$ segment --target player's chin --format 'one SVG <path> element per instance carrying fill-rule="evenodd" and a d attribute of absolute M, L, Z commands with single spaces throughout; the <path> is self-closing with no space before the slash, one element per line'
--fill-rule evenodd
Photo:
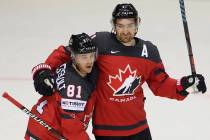
<path fill-rule="evenodd" d="M 121 42 L 126 43 L 130 42 L 132 39 L 131 37 L 121 37 L 120 40 Z"/>

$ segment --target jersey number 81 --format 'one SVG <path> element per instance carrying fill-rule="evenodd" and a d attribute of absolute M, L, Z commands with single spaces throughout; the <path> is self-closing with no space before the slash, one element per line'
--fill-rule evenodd
<path fill-rule="evenodd" d="M 67 91 L 67 96 L 70 97 L 74 97 L 76 93 L 76 98 L 81 98 L 81 86 L 69 85 L 68 84 Z"/>

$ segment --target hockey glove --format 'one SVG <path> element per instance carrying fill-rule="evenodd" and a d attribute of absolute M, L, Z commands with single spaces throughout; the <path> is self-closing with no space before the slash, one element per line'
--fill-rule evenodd
<path fill-rule="evenodd" d="M 188 95 L 190 93 L 195 93 L 200 92 L 205 93 L 206 91 L 206 86 L 204 77 L 200 74 L 194 74 L 196 75 L 191 75 L 182 77 L 179 84 L 178 84 L 177 88 L 180 94 L 184 96 Z"/>
<path fill-rule="evenodd" d="M 52 95 L 55 88 L 54 72 L 52 71 L 48 65 L 44 64 L 41 64 L 37 65 L 37 66 L 33 68 L 33 75 L 34 85 L 36 92 L 37 92 L 42 95 L 46 96 L 50 96 Z"/>

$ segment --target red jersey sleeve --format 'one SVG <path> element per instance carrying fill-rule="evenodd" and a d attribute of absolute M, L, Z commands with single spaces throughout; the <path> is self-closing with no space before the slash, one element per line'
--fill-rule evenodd
<path fill-rule="evenodd" d="M 45 62 L 45 64 L 49 65 L 51 68 L 51 69 L 55 71 L 56 69 L 57 68 L 61 65 L 68 61 L 70 59 L 70 55 L 66 52 L 64 46 L 60 46 L 52 52 L 48 57 Z"/>
<path fill-rule="evenodd" d="M 181 95 L 177 90 L 177 80 L 170 77 L 169 76 L 165 71 L 164 67 L 162 63 L 158 63 L 157 65 L 152 71 L 148 80 L 147 81 L 148 85 L 154 94 L 157 96 L 165 97 L 178 100 L 183 100 L 186 96 Z"/>
<path fill-rule="evenodd" d="M 93 111 L 95 106 L 96 100 L 96 94 L 97 96 L 96 89 L 91 95 L 88 100 L 85 110 L 85 114 L 83 120 L 83 121 L 87 128 L 87 124 L 88 125 L 90 120 L 92 117 Z"/>

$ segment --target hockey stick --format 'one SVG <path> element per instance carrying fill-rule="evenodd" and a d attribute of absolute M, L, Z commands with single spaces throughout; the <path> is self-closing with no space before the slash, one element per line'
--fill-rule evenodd
<path fill-rule="evenodd" d="M 65 137 L 60 134 L 57 130 L 53 128 L 40 118 L 38 117 L 30 111 L 16 100 L 12 97 L 6 92 L 4 92 L 2 96 L 8 100 L 12 103 L 17 107 L 22 110 L 22 111 L 28 115 L 37 122 L 44 127 L 49 131 L 57 138 L 60 140 L 67 140 Z"/>
<path fill-rule="evenodd" d="M 182 17 L 183 24 L 184 28 L 185 35 L 188 51 L 188 52 L 190 63 L 192 75 L 196 75 L 196 72 L 194 60 L 192 49 L 190 38 L 189 32 L 188 25 L 186 18 L 185 9 L 184 0 L 179 0 L 181 13 Z"/>

